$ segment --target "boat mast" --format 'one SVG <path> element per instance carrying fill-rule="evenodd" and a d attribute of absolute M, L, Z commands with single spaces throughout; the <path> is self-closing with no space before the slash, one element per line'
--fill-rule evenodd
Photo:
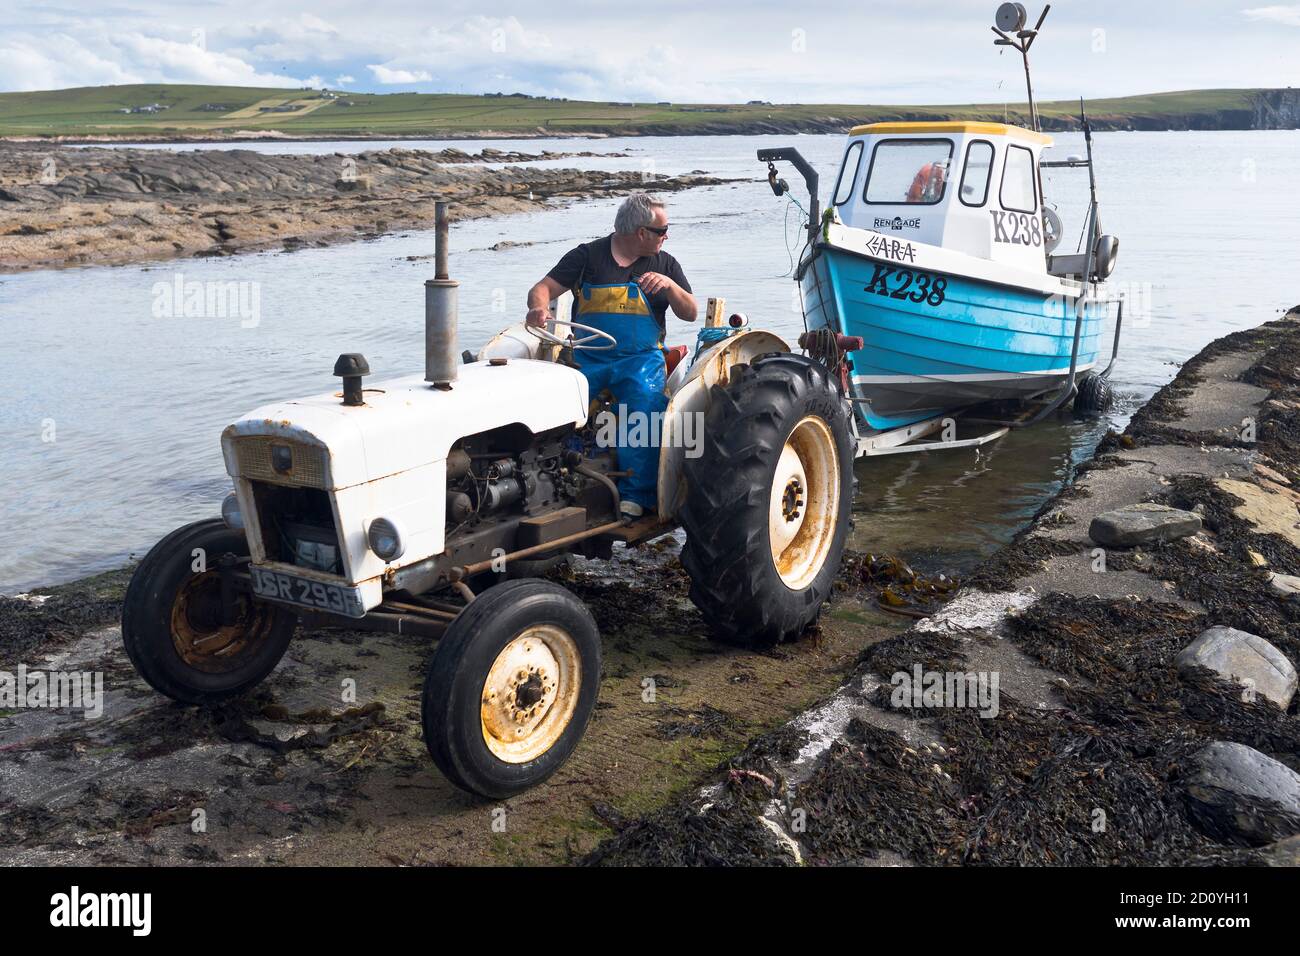
<path fill-rule="evenodd" d="M 1000 5 L 995 16 L 996 25 L 991 28 L 999 36 L 994 45 L 1013 47 L 1021 52 L 1025 73 L 1031 129 L 1041 131 L 1035 105 L 1028 56 L 1028 51 L 1037 35 L 1050 9 L 1050 4 L 1046 5 L 1033 29 L 1024 29 L 1027 18 L 1027 13 L 1023 4 L 1007 2 Z M 1013 31 L 1016 39 L 1009 35 Z"/>

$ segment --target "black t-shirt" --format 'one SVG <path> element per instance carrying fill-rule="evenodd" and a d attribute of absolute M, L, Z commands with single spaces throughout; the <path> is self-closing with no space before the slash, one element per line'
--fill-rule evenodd
<path fill-rule="evenodd" d="M 568 252 L 547 275 L 565 288 L 572 289 L 584 282 L 593 285 L 626 283 L 646 272 L 655 272 L 665 275 L 687 292 L 693 291 L 677 260 L 663 250 L 652 256 L 642 256 L 628 266 L 620 266 L 614 259 L 611 245 L 612 235 L 577 246 Z M 662 332 L 666 333 L 665 316 L 670 304 L 667 292 L 661 291 L 649 297 L 649 303 Z M 571 315 L 572 321 L 578 321 L 576 300 Z"/>

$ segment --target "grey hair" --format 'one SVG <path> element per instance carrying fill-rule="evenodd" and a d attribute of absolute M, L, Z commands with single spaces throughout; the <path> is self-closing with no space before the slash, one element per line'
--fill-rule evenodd
<path fill-rule="evenodd" d="M 646 193 L 635 193 L 623 201 L 616 214 L 614 226 L 616 233 L 626 235 L 635 233 L 639 228 L 654 225 L 654 209 L 664 207 L 664 202 L 652 194 Z"/>

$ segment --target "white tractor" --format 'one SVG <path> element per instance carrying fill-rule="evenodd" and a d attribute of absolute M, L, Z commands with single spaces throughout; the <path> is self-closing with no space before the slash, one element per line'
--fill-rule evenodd
<path fill-rule="evenodd" d="M 192 523 L 163 538 L 139 564 L 126 594 L 122 625 L 125 647 L 138 672 L 158 691 L 180 702 L 205 705 L 239 695 L 267 677 L 283 655 L 299 620 L 436 637 L 422 693 L 423 738 L 436 765 L 457 786 L 488 799 L 505 798 L 546 780 L 576 748 L 594 709 L 601 679 L 601 643 L 592 615 L 570 591 L 537 575 L 568 553 L 607 558 L 618 541 L 632 547 L 682 526 L 687 534 L 681 559 L 692 580 L 690 596 L 721 640 L 758 647 L 793 638 L 817 618 L 838 570 L 850 517 L 855 446 L 838 347 L 798 355 L 771 332 L 710 321 L 712 341 L 685 362 L 685 349 L 668 350 L 670 400 L 660 441 L 657 514 L 634 520 L 620 515 L 616 450 L 594 440 L 595 422 L 609 395 L 592 396 L 572 357 L 577 349 L 608 347 L 604 332 L 560 321 L 545 329 L 513 325 L 475 355 L 456 353 L 456 283 L 447 277 L 445 208 L 439 204 L 437 278 L 426 283 L 426 374 L 363 384 L 369 369 L 360 354 L 341 355 L 335 370 L 343 389 L 260 407 L 224 429 L 221 446 L 234 487 L 218 518 Z M 703 428 L 698 443 L 685 442 L 693 422 Z"/>

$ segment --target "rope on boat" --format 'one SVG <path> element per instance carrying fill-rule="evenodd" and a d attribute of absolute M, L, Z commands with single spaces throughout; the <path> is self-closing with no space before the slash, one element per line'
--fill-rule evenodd
<path fill-rule="evenodd" d="M 805 229 L 809 220 L 807 211 L 791 194 L 787 193 L 788 204 L 785 208 L 785 213 L 783 225 L 783 236 L 789 260 L 789 265 L 787 272 L 778 277 L 784 278 L 793 274 L 795 267 L 795 258 L 789 240 L 789 234 L 788 221 L 791 204 L 799 209 L 803 216 L 803 221 L 798 227 L 801 231 Z"/>

